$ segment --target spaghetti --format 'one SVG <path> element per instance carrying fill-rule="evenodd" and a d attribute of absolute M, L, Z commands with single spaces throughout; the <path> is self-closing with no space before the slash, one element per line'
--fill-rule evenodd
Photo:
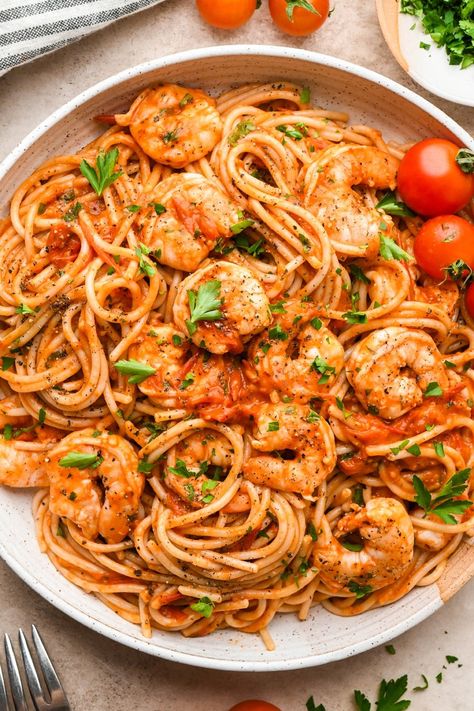
<path fill-rule="evenodd" d="M 111 127 L 77 154 L 50 159 L 22 183 L 11 200 L 10 218 L 2 220 L 0 241 L 1 399 L 0 407 L 2 483 L 12 486 L 38 486 L 33 506 L 39 544 L 62 575 L 151 636 L 152 627 L 197 637 L 224 627 L 260 633 L 271 650 L 269 623 L 278 612 L 293 612 L 303 621 L 317 603 L 338 615 L 353 615 L 397 600 L 415 586 L 434 583 L 463 538 L 474 529 L 469 499 L 473 433 L 472 421 L 474 334 L 468 315 L 460 313 L 458 287 L 451 280 L 438 285 L 421 272 L 413 258 L 413 240 L 423 221 L 417 216 L 389 216 L 378 203 L 385 192 L 395 188 L 398 163 L 408 146 L 386 143 L 376 128 L 349 125 L 347 114 L 311 107 L 308 90 L 283 83 L 239 87 L 214 100 L 201 91 L 169 85 L 143 91 L 126 114 L 99 117 Z"/>

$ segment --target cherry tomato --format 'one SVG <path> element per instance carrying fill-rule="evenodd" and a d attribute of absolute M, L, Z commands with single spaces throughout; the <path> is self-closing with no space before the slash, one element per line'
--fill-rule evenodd
<path fill-rule="evenodd" d="M 425 223 L 416 236 L 414 244 L 414 252 L 416 260 L 420 267 L 433 278 L 442 281 L 446 276 L 444 269 L 458 260 L 462 260 L 469 268 L 474 269 L 474 226 L 459 216 L 453 215 L 445 215 L 432 218 Z M 458 276 L 462 276 L 462 271 Z"/>
<path fill-rule="evenodd" d="M 467 310 L 470 316 L 474 319 L 474 283 L 471 283 L 467 289 L 465 293 L 465 302 Z"/>
<path fill-rule="evenodd" d="M 264 701 L 258 700 L 249 700 L 247 701 L 243 701 L 232 707 L 229 711 L 281 711 L 279 708 L 272 704 Z"/>
<path fill-rule="evenodd" d="M 272 18 L 276 25 L 285 33 L 295 36 L 305 36 L 310 34 L 321 27 L 326 20 L 329 14 L 329 0 L 269 0 L 269 7 Z M 313 11 L 307 8 L 312 7 Z"/>
<path fill-rule="evenodd" d="M 221 29 L 234 29 L 241 26 L 248 21 L 253 14 L 257 7 L 257 0 L 196 0 L 197 7 L 201 15 L 205 21 L 214 26 Z"/>
<path fill-rule="evenodd" d="M 80 251 L 81 245 L 79 237 L 71 230 L 63 223 L 52 226 L 46 241 L 48 253 L 50 260 L 58 269 L 62 269 L 68 264 L 75 261 Z"/>
<path fill-rule="evenodd" d="M 423 140 L 413 146 L 406 154 L 400 164 L 398 174 L 398 189 L 402 198 L 410 208 L 423 215 L 431 216 L 448 214 L 457 212 L 465 206 L 474 194 L 474 174 L 463 172 L 455 160 L 460 147 L 447 140 L 434 138 Z"/>

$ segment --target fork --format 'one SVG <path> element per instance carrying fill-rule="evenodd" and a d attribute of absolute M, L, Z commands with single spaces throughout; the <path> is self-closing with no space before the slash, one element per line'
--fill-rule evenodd
<path fill-rule="evenodd" d="M 72 711 L 66 695 L 36 627 L 32 624 L 32 637 L 42 674 L 46 683 L 47 692 L 45 692 L 38 676 L 34 662 L 25 636 L 21 628 L 19 632 L 19 641 L 24 668 L 30 692 L 36 711 Z M 4 640 L 8 674 L 15 711 L 28 711 L 28 704 L 25 695 L 18 665 L 9 635 L 5 634 Z M 9 703 L 5 684 L 0 665 L 0 711 L 10 711 L 12 708 Z"/>

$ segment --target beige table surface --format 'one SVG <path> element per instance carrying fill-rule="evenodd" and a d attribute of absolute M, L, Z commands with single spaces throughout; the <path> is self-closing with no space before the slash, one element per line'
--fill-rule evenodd
<path fill-rule="evenodd" d="M 323 703 L 328 711 L 349 711 L 353 709 L 352 690 L 358 688 L 373 694 L 380 680 L 409 673 L 410 688 L 420 683 L 420 672 L 429 676 L 430 686 L 426 692 L 411 693 L 413 711 L 474 711 L 474 581 L 468 585 L 436 615 L 394 641 L 396 656 L 389 656 L 383 647 L 348 660 L 313 669 L 280 673 L 242 674 L 208 671 L 162 661 L 125 648 L 102 637 L 71 620 L 41 599 L 2 564 L 0 571 L 0 630 L 15 634 L 17 628 L 35 621 L 43 633 L 68 691 L 73 711 L 224 711 L 239 700 L 255 697 L 264 698 L 281 706 L 284 711 L 304 711 L 307 698 L 313 693 L 316 704 Z M 30 130 L 53 110 L 90 85 L 128 66 L 179 50 L 228 43 L 289 44 L 338 56 L 381 72 L 417 91 L 442 108 L 474 134 L 474 110 L 440 100 L 418 87 L 402 71 L 389 54 L 378 26 L 374 0 L 335 0 L 335 13 L 319 34 L 304 40 L 293 39 L 282 34 L 270 24 L 266 3 L 247 26 L 231 33 L 214 30 L 199 20 L 192 0 L 167 0 L 164 4 L 120 21 L 108 28 L 52 55 L 13 71 L 0 80 L 0 160 Z M 444 671 L 442 684 L 437 684 L 434 678 L 445 663 L 445 655 L 456 655 L 463 666 L 451 665 Z"/>

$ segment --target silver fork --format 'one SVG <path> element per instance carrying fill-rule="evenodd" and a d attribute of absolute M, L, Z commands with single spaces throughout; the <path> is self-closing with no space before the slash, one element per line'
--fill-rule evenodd
<path fill-rule="evenodd" d="M 19 640 L 24 669 L 30 692 L 36 711 L 71 711 L 66 695 L 36 627 L 32 624 L 32 637 L 40 667 L 47 689 L 46 694 L 40 681 L 25 635 L 20 628 L 19 632 Z M 26 699 L 19 668 L 9 635 L 5 634 L 4 642 L 10 688 L 15 711 L 28 711 L 29 706 Z M 11 707 L 9 703 L 6 689 L 0 666 L 0 711 L 10 711 Z"/>

